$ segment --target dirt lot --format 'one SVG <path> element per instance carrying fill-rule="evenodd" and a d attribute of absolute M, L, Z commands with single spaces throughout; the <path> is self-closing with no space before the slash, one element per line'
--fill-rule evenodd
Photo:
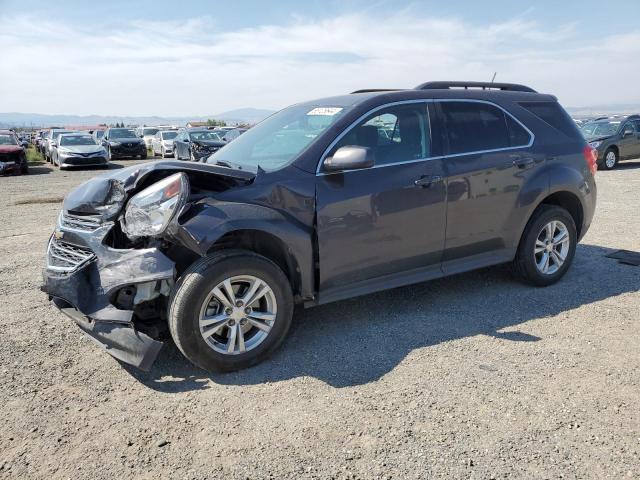
<path fill-rule="evenodd" d="M 51 306 L 39 290 L 45 245 L 66 192 L 99 171 L 62 172 L 40 165 L 27 177 L 0 178 L 0 454 L 0 478 L 82 478 L 99 479 L 142 478 L 521 478 L 640 478 L 640 269 L 603 257 L 613 249 L 640 250 L 640 162 L 631 162 L 612 172 L 598 172 L 599 202 L 593 226 L 577 251 L 574 265 L 563 281 L 547 289 L 535 289 L 516 282 L 505 267 L 493 268 L 299 312 L 287 343 L 271 360 L 247 371 L 212 376 L 190 365 L 172 345 L 166 345 L 150 374 L 123 367 L 82 335 L 79 329 Z"/>

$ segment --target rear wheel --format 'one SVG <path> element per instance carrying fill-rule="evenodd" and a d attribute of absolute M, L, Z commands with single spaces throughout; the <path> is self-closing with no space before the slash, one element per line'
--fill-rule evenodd
<path fill-rule="evenodd" d="M 287 278 L 279 267 L 264 257 L 246 251 L 237 250 L 219 252 L 198 261 L 187 270 L 175 286 L 169 306 L 169 325 L 172 337 L 180 351 L 192 362 L 205 370 L 214 371 L 232 371 L 248 367 L 261 361 L 271 354 L 283 341 L 291 324 L 293 309 L 293 299 L 291 289 Z"/>
<path fill-rule="evenodd" d="M 601 165 L 600 165 L 603 169 L 608 170 L 612 170 L 617 164 L 619 160 L 617 150 L 610 148 L 605 152 L 603 161 Z"/>
<path fill-rule="evenodd" d="M 560 207 L 549 205 L 541 205 L 528 223 L 520 243 L 514 264 L 515 270 L 524 281 L 537 286 L 545 286 L 553 284 L 562 278 L 570 266 L 574 256 L 577 242 L 577 235 L 575 223 L 569 212 Z"/>

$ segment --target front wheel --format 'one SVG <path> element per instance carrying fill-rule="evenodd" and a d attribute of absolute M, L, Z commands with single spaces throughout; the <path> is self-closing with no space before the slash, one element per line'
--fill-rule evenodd
<path fill-rule="evenodd" d="M 287 278 L 278 266 L 266 258 L 250 252 L 239 250 L 217 252 L 194 263 L 183 275 L 175 286 L 169 305 L 169 327 L 175 343 L 180 350 L 191 362 L 208 371 L 231 371 L 246 368 L 267 358 L 283 341 L 289 329 L 293 313 L 293 300 L 291 288 Z"/>
<path fill-rule="evenodd" d="M 577 233 L 575 223 L 572 216 L 563 208 L 551 205 L 543 205 L 538 208 L 529 222 L 522 237 L 514 263 L 515 270 L 525 282 L 538 286 L 549 286 L 562 278 L 570 266 L 574 256 L 577 242 Z"/>
<path fill-rule="evenodd" d="M 608 170 L 612 170 L 617 165 L 618 161 L 618 155 L 615 149 L 609 148 L 604 155 L 604 159 L 601 165 L 600 165 L 603 169 Z"/>

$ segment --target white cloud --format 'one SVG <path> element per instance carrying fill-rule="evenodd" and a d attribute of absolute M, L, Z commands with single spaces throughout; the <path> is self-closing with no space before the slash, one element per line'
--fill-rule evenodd
<path fill-rule="evenodd" d="M 287 25 L 266 25 L 229 32 L 221 31 L 213 20 L 204 16 L 183 22 L 138 20 L 118 28 L 106 28 L 97 21 L 91 25 L 75 25 L 58 22 L 44 22 L 29 16 L 0 16 L 0 42 L 3 46 L 3 60 L 0 65 L 0 109 L 4 111 L 26 111 L 53 113 L 144 115 L 202 115 L 245 106 L 276 108 L 310 98 L 339 94 L 366 87 L 412 87 L 427 80 L 446 79 L 488 80 L 497 71 L 497 80 L 529 84 L 540 91 L 556 94 L 566 106 L 640 101 L 634 81 L 640 74 L 640 31 L 624 32 L 612 37 L 581 37 L 573 23 L 550 29 L 528 19 L 528 14 L 499 23 L 477 26 L 452 18 L 424 18 L 406 10 L 382 19 L 370 10 L 360 14 L 348 14 L 318 21 L 297 17 Z"/>

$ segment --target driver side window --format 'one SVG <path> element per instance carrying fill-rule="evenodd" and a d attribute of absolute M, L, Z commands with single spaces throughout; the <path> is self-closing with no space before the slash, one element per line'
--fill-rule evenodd
<path fill-rule="evenodd" d="M 358 146 L 367 147 L 373 151 L 376 165 L 383 165 L 427 158 L 430 156 L 431 144 L 429 137 L 429 123 L 426 103 L 416 103 L 388 107 L 375 112 L 368 116 L 358 124 L 350 129 L 346 135 L 335 145 L 329 155 L 333 155 L 336 150 L 344 146 Z"/>

